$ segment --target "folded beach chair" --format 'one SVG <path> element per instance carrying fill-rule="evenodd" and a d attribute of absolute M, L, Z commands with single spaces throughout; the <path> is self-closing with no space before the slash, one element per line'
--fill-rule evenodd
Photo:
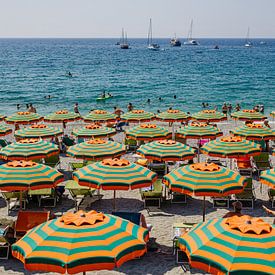
<path fill-rule="evenodd" d="M 26 232 L 36 226 L 49 220 L 50 218 L 50 211 L 19 211 L 18 214 L 17 219 L 14 226 L 15 232 L 15 239 L 19 239 L 24 236 Z"/>
<path fill-rule="evenodd" d="M 275 189 L 269 189 L 268 191 L 268 195 L 271 202 L 271 207 L 274 208 L 275 208 Z"/>
<path fill-rule="evenodd" d="M 161 207 L 161 203 L 163 198 L 163 190 L 162 181 L 163 180 L 159 179 L 153 183 L 152 188 L 146 189 L 147 190 L 142 189 L 140 190 L 142 199 L 144 202 L 144 208 L 148 208 L 147 209 L 151 206 L 156 206 L 159 208 Z"/>
<path fill-rule="evenodd" d="M 28 195 L 32 197 L 37 197 L 39 207 L 55 207 L 57 202 L 57 195 L 54 188 L 42 188 L 44 189 L 30 190 L 29 189 Z"/>
<path fill-rule="evenodd" d="M 272 168 L 271 165 L 269 158 L 269 153 L 267 152 L 262 152 L 260 155 L 254 156 L 252 161 L 253 165 L 253 167 L 257 172 L 258 177 L 259 177 L 261 172 L 265 170 L 271 169 Z"/>
<path fill-rule="evenodd" d="M 7 212 L 8 216 L 11 210 L 19 207 L 20 205 L 20 193 L 19 191 L 11 192 L 2 191 L 1 194 L 5 201 L 7 205 Z M 27 198 L 27 192 L 22 192 L 22 209 L 24 209 L 26 208 Z"/>
<path fill-rule="evenodd" d="M 243 206 L 243 208 L 253 209 L 254 207 L 254 202 L 256 197 L 255 196 L 254 188 L 252 180 L 252 178 L 249 178 L 248 181 L 248 183 L 244 189 L 242 193 L 236 194 L 235 195 L 235 199 L 241 202 Z"/>

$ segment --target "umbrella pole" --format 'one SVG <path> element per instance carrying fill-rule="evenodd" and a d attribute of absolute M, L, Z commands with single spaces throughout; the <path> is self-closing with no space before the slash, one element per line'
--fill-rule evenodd
<path fill-rule="evenodd" d="M 203 223 L 205 220 L 205 213 L 206 215 L 205 211 L 206 213 L 205 200 L 205 195 L 203 198 Z"/>
<path fill-rule="evenodd" d="M 22 209 L 22 190 L 20 190 L 20 197 L 19 201 L 20 205 L 20 212 Z"/>
<path fill-rule="evenodd" d="M 113 204 L 113 210 L 116 211 L 116 190 L 114 190 Z"/>
<path fill-rule="evenodd" d="M 199 139 L 198 146 L 198 154 L 197 152 L 198 157 L 197 158 L 198 162 L 200 162 L 200 143 L 201 139 Z"/>
<path fill-rule="evenodd" d="M 174 124 L 172 121 L 172 140 L 175 140 L 175 135 Z"/>

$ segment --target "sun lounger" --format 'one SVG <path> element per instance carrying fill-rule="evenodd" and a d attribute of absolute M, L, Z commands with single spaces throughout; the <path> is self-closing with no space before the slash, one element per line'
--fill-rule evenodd
<path fill-rule="evenodd" d="M 0 148 L 3 147 L 5 147 L 10 144 L 9 142 L 4 139 L 0 139 Z"/>
<path fill-rule="evenodd" d="M 9 229 L 9 225 L 0 225 L 0 260 L 4 260 L 9 258 L 9 253 L 11 244 L 10 243 L 6 236 Z"/>
<path fill-rule="evenodd" d="M 254 189 L 253 185 L 252 178 L 248 178 L 249 181 L 247 185 L 242 193 L 236 194 L 235 195 L 236 200 L 240 201 L 242 203 L 244 210 L 245 208 L 249 209 L 253 209 L 254 208 L 254 204 L 255 198 Z"/>
<path fill-rule="evenodd" d="M 268 195 L 271 202 L 271 207 L 274 208 L 275 208 L 275 189 L 269 189 L 268 191 Z"/>
<path fill-rule="evenodd" d="M 265 170 L 271 169 L 272 168 L 271 165 L 269 158 L 269 154 L 268 152 L 264 152 L 257 156 L 254 156 L 252 161 L 253 165 L 253 167 L 257 172 L 258 177 L 259 177 L 261 172 Z"/>
<path fill-rule="evenodd" d="M 138 147 L 137 145 L 137 141 L 132 139 L 125 139 L 125 144 L 127 152 L 134 152 L 136 151 Z"/>
<path fill-rule="evenodd" d="M 34 196 L 37 197 L 39 207 L 55 207 L 57 202 L 57 196 L 54 188 L 42 188 L 44 189 L 30 190 L 29 189 L 28 195 L 32 197 Z"/>
<path fill-rule="evenodd" d="M 51 156 L 47 158 L 43 159 L 45 160 L 44 164 L 49 166 L 53 168 L 58 168 L 60 164 L 60 162 L 59 155 L 55 155 Z"/>
<path fill-rule="evenodd" d="M 213 207 L 214 208 L 229 208 L 230 204 L 230 202 L 231 196 L 227 196 L 223 197 L 212 197 Z"/>
<path fill-rule="evenodd" d="M 3 191 L 1 192 L 2 196 L 6 202 L 7 206 L 7 213 L 9 216 L 9 214 L 12 209 L 20 207 L 20 191 L 10 192 Z M 22 209 L 25 209 L 26 207 L 27 198 L 27 194 L 26 192 L 22 192 Z"/>
<path fill-rule="evenodd" d="M 186 194 L 184 194 L 176 192 L 170 192 L 170 200 L 171 204 L 176 204 L 187 203 L 187 198 Z"/>
<path fill-rule="evenodd" d="M 161 176 L 165 175 L 166 171 L 166 167 L 165 163 L 161 162 L 152 162 L 148 164 L 148 168 L 159 175 L 160 176 Z"/>
<path fill-rule="evenodd" d="M 253 170 L 253 169 L 250 157 L 241 157 L 236 160 L 237 168 L 238 172 L 243 176 L 246 176 L 252 178 Z"/>
<path fill-rule="evenodd" d="M 144 208 L 147 208 L 151 206 L 156 206 L 159 208 L 161 207 L 161 203 L 163 198 L 163 188 L 161 179 L 158 179 L 155 183 L 154 181 L 152 188 L 146 189 L 141 189 L 141 195 L 142 199 L 144 202 Z"/>

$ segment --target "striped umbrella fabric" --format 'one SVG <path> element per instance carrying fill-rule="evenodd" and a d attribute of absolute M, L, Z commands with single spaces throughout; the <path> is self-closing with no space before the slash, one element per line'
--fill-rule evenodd
<path fill-rule="evenodd" d="M 156 116 L 157 120 L 163 121 L 166 122 L 182 122 L 186 121 L 190 118 L 188 114 L 179 110 L 174 109 L 170 109 L 164 112 L 163 112 Z"/>
<path fill-rule="evenodd" d="M 261 113 L 254 110 L 245 110 L 247 109 L 232 113 L 231 116 L 233 119 L 245 121 L 249 120 L 250 121 L 261 121 L 266 119 L 267 117 L 265 116 Z"/>
<path fill-rule="evenodd" d="M 261 182 L 267 185 L 273 189 L 275 189 L 275 168 L 271 168 L 273 169 L 266 170 L 261 172 L 260 179 Z"/>
<path fill-rule="evenodd" d="M 96 124 L 89 124 L 82 128 L 72 130 L 72 134 L 78 137 L 87 138 L 91 138 L 95 137 L 97 138 L 108 137 L 112 136 L 116 134 L 116 130 L 113 128 L 103 126 Z"/>
<path fill-rule="evenodd" d="M 250 123 L 236 128 L 231 131 L 232 134 L 236 136 L 239 136 L 244 137 L 249 140 L 274 140 L 275 138 L 275 131 L 263 125 L 259 124 L 252 123 L 250 124 Z"/>
<path fill-rule="evenodd" d="M 11 124 L 29 124 L 38 122 L 44 119 L 43 118 L 43 117 L 36 113 L 34 113 L 26 111 L 27 112 L 18 112 L 12 115 L 5 118 L 6 123 Z"/>
<path fill-rule="evenodd" d="M 201 139 L 203 138 L 214 139 L 219 136 L 222 136 L 223 134 L 218 128 L 211 125 L 207 125 L 206 123 L 200 122 L 193 122 L 189 125 L 184 127 L 177 130 L 176 136 L 181 138 L 188 139 Z"/>
<path fill-rule="evenodd" d="M 0 136 L 4 136 L 8 135 L 12 133 L 12 129 L 7 127 L 3 125 L 0 125 Z"/>
<path fill-rule="evenodd" d="M 151 186 L 153 182 L 157 179 L 157 174 L 146 168 L 135 163 L 131 163 L 127 160 L 123 159 L 107 159 L 84 167 L 73 173 L 73 177 L 75 181 L 79 182 L 79 184 L 93 188 L 107 190 L 130 190 Z"/>
<path fill-rule="evenodd" d="M 31 189 L 31 190 L 56 187 L 55 186 L 63 180 L 63 175 L 50 167 L 30 161 L 15 161 L 9 162 L 0 166 L 0 190 L 5 191 L 23 191 Z"/>
<path fill-rule="evenodd" d="M 45 115 L 44 121 L 47 122 L 54 123 L 71 122 L 76 121 L 81 119 L 81 116 L 77 113 L 70 112 L 67 110 L 59 110 L 54 113 L 50 114 L 46 116 Z"/>
<path fill-rule="evenodd" d="M 217 122 L 225 120 L 227 120 L 227 116 L 224 114 L 215 110 L 202 110 L 202 111 L 192 114 L 192 118 L 197 120 L 198 121 L 202 121 L 202 122 L 206 121 L 213 122 Z"/>
<path fill-rule="evenodd" d="M 104 110 L 92 110 L 88 115 L 84 117 L 84 121 L 87 122 L 103 122 L 101 123 L 110 122 L 115 122 L 117 116 L 115 114 L 108 112 Z"/>
<path fill-rule="evenodd" d="M 186 145 L 179 142 L 177 142 L 173 140 L 161 140 L 159 141 L 155 141 L 142 145 L 141 146 L 137 151 L 137 153 L 146 158 L 151 160 L 164 161 L 177 161 L 189 159 L 193 159 L 195 155 L 195 150 L 192 148 Z"/>
<path fill-rule="evenodd" d="M 154 113 L 143 111 L 145 110 L 135 110 L 128 112 L 122 115 L 121 118 L 123 121 L 132 122 L 148 122 L 155 118 L 155 117 Z"/>
<path fill-rule="evenodd" d="M 63 130 L 43 124 L 35 124 L 35 125 L 15 131 L 15 137 L 20 138 L 50 138 L 55 136 L 59 136 L 63 134 Z"/>
<path fill-rule="evenodd" d="M 100 213 L 93 211 L 87 213 L 80 211 L 76 213 L 67 213 L 60 218 L 51 220 L 36 227 L 27 232 L 27 234 L 11 247 L 13 256 L 23 262 L 26 270 L 33 271 L 56 272 L 62 274 L 76 274 L 82 272 L 100 270 L 111 270 L 130 260 L 143 256 L 146 252 L 146 243 L 149 237 L 148 230 L 124 219 L 112 215 Z"/>
<path fill-rule="evenodd" d="M 8 145 L 0 150 L 0 158 L 7 160 L 28 160 L 45 158 L 59 153 L 59 150 L 57 146 L 49 142 L 43 140 L 35 139 L 23 139 L 19 141 Z"/>
<path fill-rule="evenodd" d="M 228 137 L 223 137 L 220 139 L 211 141 L 206 144 L 201 148 L 201 152 L 210 156 L 218 157 L 223 158 L 227 157 L 230 158 L 237 158 L 241 156 L 253 156 L 258 155 L 261 153 L 261 149 L 260 145 L 254 142 L 247 140 L 244 139 L 240 137 L 232 136 L 226 136 Z"/>
<path fill-rule="evenodd" d="M 158 126 L 154 124 L 141 124 L 139 125 L 134 127 L 126 131 L 126 138 L 128 139 L 141 140 L 147 141 L 160 140 L 164 139 L 171 138 L 172 134 L 170 133 L 168 129 Z"/>
<path fill-rule="evenodd" d="M 70 147 L 69 148 L 67 152 L 68 155 L 76 158 L 87 160 L 98 160 L 106 158 L 117 157 L 118 157 L 126 153 L 126 149 L 125 146 L 117 142 L 103 140 L 101 139 L 93 139 L 95 140 L 91 140 L 74 145 Z"/>
<path fill-rule="evenodd" d="M 187 253 L 191 267 L 200 269 L 212 274 L 249 274 L 254 275 L 275 274 L 275 227 L 265 222 L 261 219 L 248 216 L 234 216 L 229 218 L 213 219 L 206 222 L 200 223 L 195 226 L 188 232 L 184 234 L 178 239 L 180 249 Z"/>

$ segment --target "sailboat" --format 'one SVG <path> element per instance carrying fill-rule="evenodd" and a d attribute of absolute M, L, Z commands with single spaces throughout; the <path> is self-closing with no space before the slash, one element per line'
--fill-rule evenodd
<path fill-rule="evenodd" d="M 181 45 L 181 41 L 176 37 L 176 33 L 175 35 L 170 41 L 170 45 L 174 47 L 180 47 Z"/>
<path fill-rule="evenodd" d="M 199 45 L 199 43 L 195 40 L 192 38 L 193 20 L 192 18 L 190 27 L 187 38 L 187 41 L 184 42 L 184 45 Z"/>
<path fill-rule="evenodd" d="M 250 32 L 250 28 L 248 28 L 246 39 L 245 44 L 244 46 L 248 48 L 251 47 L 252 47 L 252 43 L 249 38 Z"/>
<path fill-rule="evenodd" d="M 155 43 L 153 43 L 153 40 L 152 35 L 153 37 L 152 30 L 152 20 L 150 17 L 150 21 L 148 35 L 148 49 L 153 50 L 159 50 L 160 48 L 159 44 Z"/>
<path fill-rule="evenodd" d="M 129 45 L 127 39 L 127 33 L 123 31 L 125 30 L 122 28 L 122 36 L 120 44 L 120 48 L 123 49 L 129 49 Z"/>

